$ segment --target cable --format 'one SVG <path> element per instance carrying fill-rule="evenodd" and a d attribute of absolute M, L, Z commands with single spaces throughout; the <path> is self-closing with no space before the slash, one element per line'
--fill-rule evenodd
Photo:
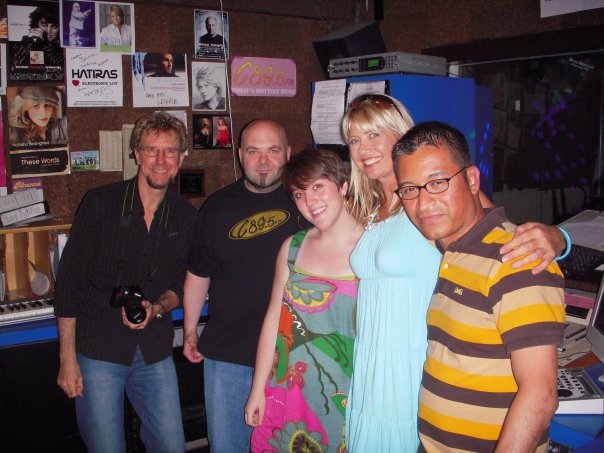
<path fill-rule="evenodd" d="M 227 100 L 226 105 L 228 109 L 229 122 L 230 126 L 231 145 L 233 166 L 233 173 L 235 182 L 238 178 L 238 170 L 237 172 L 238 160 L 236 150 L 236 146 L 233 134 L 233 121 L 231 103 L 230 83 L 228 67 L 227 48 L 227 43 L 224 36 L 224 13 L 225 13 L 222 0 L 220 0 L 220 8 L 221 18 L 223 18 L 223 41 L 222 54 L 224 66 L 224 73 L 226 86 L 225 99 Z M 231 39 L 229 29 L 229 40 Z"/>
<path fill-rule="evenodd" d="M 320 13 L 319 9 L 316 4 L 313 0 L 309 0 L 309 4 L 310 3 L 322 22 L 324 22 L 325 25 L 329 34 L 330 33 L 332 32 L 331 26 L 324 16 Z"/>

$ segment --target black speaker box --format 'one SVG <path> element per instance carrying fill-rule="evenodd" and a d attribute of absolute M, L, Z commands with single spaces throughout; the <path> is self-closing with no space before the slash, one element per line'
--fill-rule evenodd
<path fill-rule="evenodd" d="M 328 66 L 330 59 L 367 55 L 386 52 L 386 48 L 380 31 L 378 22 L 364 22 L 344 27 L 333 32 L 328 35 L 313 42 L 313 45 L 325 77 L 329 79 Z"/>
<path fill-rule="evenodd" d="M 75 400 L 67 397 L 56 383 L 59 366 L 59 351 L 58 342 L 54 340 L 4 347 L 0 348 L 0 419 L 2 423 L 0 449 L 3 453 L 42 452 L 85 453 L 86 449 L 79 435 L 75 413 Z"/>

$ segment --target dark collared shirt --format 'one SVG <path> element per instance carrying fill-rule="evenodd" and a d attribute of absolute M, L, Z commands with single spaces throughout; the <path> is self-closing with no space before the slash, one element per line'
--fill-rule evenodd
<path fill-rule="evenodd" d="M 142 330 L 131 330 L 123 324 L 120 310 L 111 307 L 109 302 L 113 289 L 118 285 L 140 285 L 147 299 L 152 303 L 167 290 L 173 290 L 182 302 L 182 290 L 189 247 L 191 229 L 195 216 L 195 210 L 191 205 L 169 190 L 156 212 L 149 232 L 144 219 L 144 211 L 135 179 L 96 188 L 87 193 L 80 205 L 60 262 L 55 294 L 55 315 L 59 317 L 76 318 L 76 344 L 77 352 L 94 359 L 129 365 L 138 343 L 147 364 L 162 360 L 172 353 L 173 328 L 171 315 L 167 314 L 161 320 L 154 319 Z"/>

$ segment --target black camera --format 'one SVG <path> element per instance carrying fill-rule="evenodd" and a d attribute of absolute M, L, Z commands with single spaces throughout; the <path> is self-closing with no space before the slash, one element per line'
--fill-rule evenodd
<path fill-rule="evenodd" d="M 146 318 L 146 309 L 142 306 L 141 302 L 146 299 L 141 288 L 138 285 L 128 286 L 121 285 L 114 288 L 110 301 L 110 305 L 114 308 L 124 307 L 126 318 L 133 324 L 141 324 Z"/>

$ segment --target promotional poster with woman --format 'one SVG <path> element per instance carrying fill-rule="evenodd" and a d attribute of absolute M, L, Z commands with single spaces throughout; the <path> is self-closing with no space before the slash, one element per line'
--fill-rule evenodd
<path fill-rule="evenodd" d="M 224 111 L 227 109 L 226 102 L 226 72 L 225 63 L 197 62 L 192 62 L 191 66 L 193 91 L 193 111 Z"/>
<path fill-rule="evenodd" d="M 214 140 L 214 148 L 229 148 L 232 146 L 231 133 L 231 124 L 229 116 L 213 116 Z"/>
<path fill-rule="evenodd" d="M 7 88 L 8 118 L 8 140 L 12 173 L 14 177 L 29 177 L 53 174 L 60 174 L 69 173 L 68 136 L 67 119 L 65 105 L 65 86 L 43 84 Z"/>
<path fill-rule="evenodd" d="M 213 131 L 212 116 L 193 114 L 193 149 L 213 149 Z"/>
<path fill-rule="evenodd" d="M 133 54 L 135 47 L 134 4 L 97 3 L 98 11 L 98 20 L 97 41 L 102 52 L 114 52 L 128 54 Z"/>

